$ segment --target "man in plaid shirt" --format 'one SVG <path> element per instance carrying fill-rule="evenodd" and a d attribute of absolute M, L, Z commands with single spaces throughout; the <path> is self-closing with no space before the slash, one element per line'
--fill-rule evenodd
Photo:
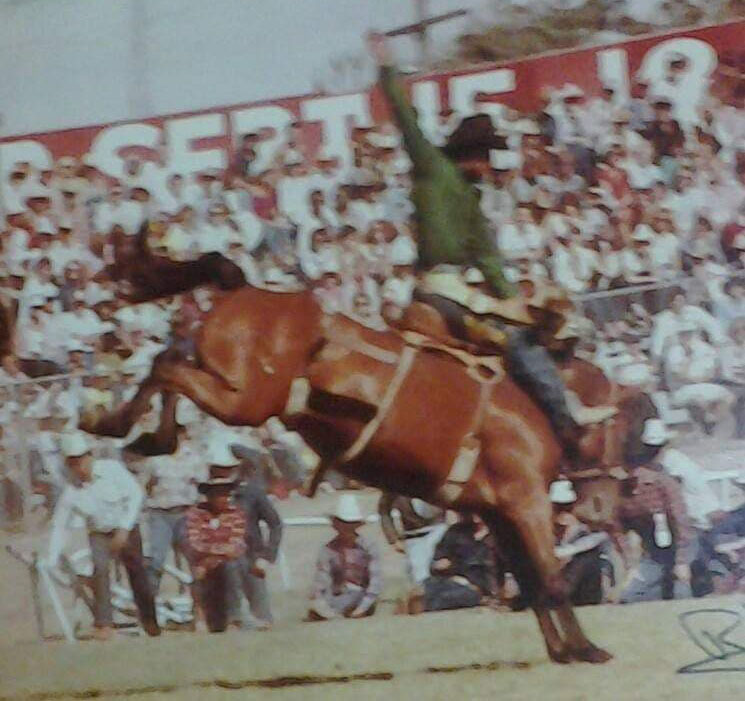
<path fill-rule="evenodd" d="M 676 479 L 665 473 L 659 463 L 653 460 L 648 465 L 636 468 L 627 483 L 620 508 L 621 523 L 626 530 L 633 530 L 640 536 L 642 543 L 642 556 L 634 575 L 619 598 L 622 603 L 661 599 L 683 598 L 690 595 L 690 564 L 695 557 L 698 546 L 696 532 L 686 509 L 681 486 Z"/>
<path fill-rule="evenodd" d="M 365 521 L 354 494 L 346 494 L 341 496 L 335 512 L 332 516 L 332 525 L 337 535 L 321 549 L 318 559 L 307 620 L 318 621 L 340 617 L 357 618 L 373 615 L 381 588 L 380 559 L 376 548 L 357 533 Z"/>
<path fill-rule="evenodd" d="M 210 632 L 224 632 L 228 623 L 228 589 L 230 581 L 227 565 L 244 554 L 245 548 L 246 517 L 243 511 L 231 503 L 231 495 L 237 484 L 230 470 L 238 462 L 225 448 L 224 455 L 213 457 L 210 469 L 210 480 L 199 484 L 199 491 L 205 495 L 205 502 L 188 509 L 186 516 L 185 535 L 186 547 L 195 580 L 195 592 Z"/>

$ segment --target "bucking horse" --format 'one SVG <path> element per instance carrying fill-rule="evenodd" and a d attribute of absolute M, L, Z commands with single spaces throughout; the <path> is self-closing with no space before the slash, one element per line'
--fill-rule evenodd
<path fill-rule="evenodd" d="M 137 446 L 150 454 L 174 452 L 177 439 L 176 400 L 181 394 L 228 425 L 259 426 L 275 416 L 297 431 L 321 459 L 320 473 L 330 466 L 363 483 L 459 511 L 479 514 L 494 532 L 525 597 L 534 611 L 552 661 L 605 663 L 612 655 L 591 643 L 582 630 L 568 600 L 554 546 L 552 511 L 547 488 L 558 473 L 563 451 L 539 406 L 507 375 L 499 358 L 479 358 L 418 334 L 408 335 L 398 330 L 374 330 L 342 315 L 325 315 L 311 290 L 284 292 L 241 285 L 224 293 L 206 316 L 196 338 L 197 360 L 187 360 L 171 349 L 160 354 L 133 399 L 107 415 L 80 424 L 83 429 L 99 435 L 125 437 L 149 407 L 154 394 L 163 395 L 160 423 L 155 433 L 141 435 Z M 625 436 L 637 412 L 634 398 L 622 398 L 596 367 L 570 358 L 562 364 L 566 380 L 588 405 L 631 400 L 630 411 L 618 414 L 619 430 L 603 429 L 588 438 L 589 451 L 620 461 Z M 148 288 L 138 298 L 159 296 L 158 285 L 148 276 Z M 184 291 L 188 285 L 168 284 L 166 292 Z M 202 282 L 210 276 L 201 271 L 190 278 Z M 140 266 L 153 262 L 139 256 Z"/>

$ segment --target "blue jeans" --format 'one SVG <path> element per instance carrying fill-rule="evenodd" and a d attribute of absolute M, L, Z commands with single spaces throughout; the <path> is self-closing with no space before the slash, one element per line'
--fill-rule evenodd
<path fill-rule="evenodd" d="M 228 596 L 228 604 L 230 621 L 241 621 L 241 605 L 240 592 L 243 591 L 253 617 L 258 624 L 273 622 L 266 579 L 255 575 L 251 571 L 254 564 L 253 557 L 243 556 L 227 564 L 230 585 Z"/>
<path fill-rule="evenodd" d="M 184 538 L 185 514 L 188 507 L 184 506 L 171 509 L 164 509 L 150 508 L 148 512 L 149 552 L 147 567 L 147 574 L 154 596 L 158 593 L 164 565 L 171 548 L 183 548 Z"/>
<path fill-rule="evenodd" d="M 636 576 L 625 589 L 620 598 L 620 603 L 632 603 L 665 599 L 682 598 L 687 598 L 691 596 L 690 584 L 676 580 L 673 573 L 675 551 L 668 548 L 668 554 L 660 555 L 659 549 L 654 557 L 646 552 L 642 555 Z"/>

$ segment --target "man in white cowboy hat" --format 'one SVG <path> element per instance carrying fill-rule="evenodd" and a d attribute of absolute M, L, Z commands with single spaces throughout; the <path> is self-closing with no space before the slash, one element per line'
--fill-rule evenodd
<path fill-rule="evenodd" d="M 667 472 L 658 456 L 659 450 L 669 437 L 664 426 L 652 421 L 645 424 L 643 441 L 647 446 L 651 441 L 650 454 L 640 456 L 637 466 L 631 465 L 631 473 L 622 487 L 622 497 L 619 509 L 619 519 L 624 530 L 633 530 L 641 537 L 642 557 L 620 595 L 620 603 L 678 598 L 690 596 L 691 565 L 698 552 L 698 534 L 687 508 L 683 490 L 679 482 Z M 628 552 L 624 560 L 629 561 Z"/>
<path fill-rule="evenodd" d="M 697 529 L 704 531 L 711 527 L 712 520 L 717 520 L 721 514 L 721 504 L 706 478 L 704 469 L 699 463 L 673 446 L 678 433 L 670 430 L 661 419 L 649 419 L 645 422 L 641 440 L 642 444 L 648 448 L 647 453 L 666 473 L 680 481 L 687 510 L 693 524 Z"/>
<path fill-rule="evenodd" d="M 364 517 L 355 495 L 342 493 L 331 516 L 331 524 L 337 535 L 321 549 L 317 562 L 307 620 L 320 621 L 339 617 L 360 618 L 373 614 L 381 591 L 381 566 L 377 549 L 358 533 L 364 522 Z"/>
<path fill-rule="evenodd" d="M 603 546 L 610 539 L 605 532 L 593 532 L 574 515 L 573 508 L 578 498 L 571 482 L 566 479 L 558 479 L 550 485 L 549 496 L 554 507 L 555 553 L 561 562 L 563 575 L 571 601 L 575 605 L 601 604 L 603 597 Z"/>
<path fill-rule="evenodd" d="M 70 481 L 62 493 L 53 513 L 46 565 L 55 567 L 64 547 L 69 525 L 73 516 L 82 516 L 86 522 L 93 564 L 94 622 L 94 638 L 108 640 L 114 631 L 109 568 L 112 558 L 120 560 L 127 572 L 141 624 L 148 635 L 160 635 L 160 630 L 156 618 L 154 599 L 145 571 L 140 533 L 137 523 L 144 496 L 143 490 L 134 477 L 118 460 L 94 460 L 91 445 L 83 432 L 73 432 L 62 435 L 61 447 Z"/>
<path fill-rule="evenodd" d="M 246 517 L 242 510 L 232 502 L 232 493 L 237 485 L 235 470 L 239 462 L 224 443 L 212 445 L 208 453 L 210 478 L 198 485 L 198 490 L 206 499 L 187 510 L 185 524 L 185 546 L 195 580 L 195 591 L 209 631 L 222 633 L 228 627 L 230 602 L 234 592 L 230 565 L 245 552 Z"/>

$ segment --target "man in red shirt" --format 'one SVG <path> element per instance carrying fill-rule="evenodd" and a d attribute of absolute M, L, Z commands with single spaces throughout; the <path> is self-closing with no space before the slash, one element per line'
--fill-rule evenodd
<path fill-rule="evenodd" d="M 228 601 L 230 581 L 228 564 L 245 553 L 246 518 L 244 512 L 232 503 L 232 493 L 237 484 L 233 473 L 238 461 L 226 447 L 220 447 L 211 458 L 209 481 L 199 484 L 199 490 L 205 497 L 205 501 L 189 509 L 186 515 L 186 547 L 195 580 L 195 593 L 210 632 L 224 632 L 228 623 Z"/>

